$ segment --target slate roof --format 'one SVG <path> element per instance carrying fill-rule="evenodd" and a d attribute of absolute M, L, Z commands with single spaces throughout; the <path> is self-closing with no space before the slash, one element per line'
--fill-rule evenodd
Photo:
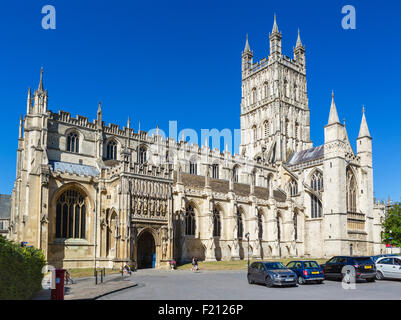
<path fill-rule="evenodd" d="M 314 160 L 319 159 L 324 157 L 324 145 L 323 145 L 305 150 L 293 153 L 291 157 L 287 163 L 288 166 L 292 166 L 297 164 Z"/>
<path fill-rule="evenodd" d="M 0 219 L 10 219 L 11 211 L 11 196 L 9 195 L 0 194 Z"/>
<path fill-rule="evenodd" d="M 74 174 L 88 176 L 98 176 L 100 172 L 99 173 L 98 169 L 92 166 L 77 164 L 65 162 L 55 161 L 50 161 L 50 165 L 52 166 L 53 170 L 54 171 L 58 171 L 58 172 Z"/>

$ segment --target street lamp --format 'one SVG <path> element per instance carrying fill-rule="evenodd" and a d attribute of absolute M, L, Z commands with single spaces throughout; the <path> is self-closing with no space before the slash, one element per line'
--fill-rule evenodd
<path fill-rule="evenodd" d="M 249 257 L 250 253 L 249 247 L 250 249 L 249 242 L 249 236 L 250 236 L 249 232 L 245 234 L 246 239 L 247 237 L 248 247 L 248 270 L 250 265 L 250 261 Z"/>
<path fill-rule="evenodd" d="M 390 235 L 389 239 L 390 241 L 390 254 L 392 254 L 392 230 L 389 231 Z"/>

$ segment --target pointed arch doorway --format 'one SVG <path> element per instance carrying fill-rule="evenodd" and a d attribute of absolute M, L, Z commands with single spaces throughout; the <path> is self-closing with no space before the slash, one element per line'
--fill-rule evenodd
<path fill-rule="evenodd" d="M 151 232 L 145 231 L 139 236 L 138 243 L 137 254 L 138 268 L 140 269 L 151 268 L 155 268 L 156 260 L 156 251 L 155 240 Z"/>

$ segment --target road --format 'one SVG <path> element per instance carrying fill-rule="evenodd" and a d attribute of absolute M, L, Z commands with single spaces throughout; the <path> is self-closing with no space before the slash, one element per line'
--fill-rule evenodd
<path fill-rule="evenodd" d="M 177 270 L 173 271 L 148 269 L 138 271 L 132 274 L 131 281 L 138 283 L 136 287 L 128 289 L 102 297 L 101 300 L 218 300 L 279 300 L 283 299 L 290 300 L 312 300 L 316 299 L 333 300 L 368 300 L 372 299 L 379 300 L 401 300 L 401 280 L 388 280 L 378 281 L 374 283 L 358 282 L 355 289 L 344 290 L 341 282 L 327 280 L 322 284 L 308 284 L 296 287 L 284 288 L 280 287 L 268 288 L 262 285 L 249 285 L 246 279 L 246 271 L 200 271 L 196 273 L 189 271 Z"/>

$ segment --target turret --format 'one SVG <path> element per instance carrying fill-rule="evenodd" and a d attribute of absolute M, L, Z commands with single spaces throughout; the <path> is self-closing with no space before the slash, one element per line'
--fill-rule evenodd
<path fill-rule="evenodd" d="M 38 114 L 42 113 L 43 114 L 47 112 L 48 99 L 48 95 L 47 90 L 44 90 L 43 81 L 43 68 L 41 68 L 41 72 L 39 85 L 37 90 L 34 93 L 34 101 L 33 112 L 34 114 Z"/>
<path fill-rule="evenodd" d="M 99 102 L 97 113 L 97 129 L 102 129 L 102 113 L 101 102 Z"/>
<path fill-rule="evenodd" d="M 279 32 L 276 20 L 276 15 L 274 15 L 274 22 L 271 35 L 270 33 L 269 35 L 270 45 L 270 56 L 278 57 L 281 56 L 282 53 L 281 48 L 281 42 L 282 36 L 281 32 Z"/>
<path fill-rule="evenodd" d="M 363 111 L 361 123 L 359 133 L 357 140 L 357 154 L 360 156 L 361 160 L 361 165 L 363 166 L 367 166 L 372 167 L 372 138 L 371 138 L 366 119 L 365 114 L 365 109 L 363 106 Z"/>
<path fill-rule="evenodd" d="M 298 28 L 298 36 L 296 44 L 296 46 L 294 49 L 294 58 L 296 62 L 297 63 L 302 66 L 305 67 L 305 48 L 302 44 L 300 36 L 300 31 Z"/>
<path fill-rule="evenodd" d="M 242 53 L 242 71 L 243 73 L 251 67 L 253 62 L 253 53 L 250 49 L 248 38 L 248 34 L 246 37 L 246 42 L 244 50 Z"/>
<path fill-rule="evenodd" d="M 342 140 L 344 134 L 343 133 L 343 126 L 339 121 L 339 119 L 334 99 L 334 91 L 332 94 L 332 99 L 329 116 L 328 122 L 326 126 L 324 127 L 325 137 L 325 143 L 332 142 L 338 140 Z"/>
<path fill-rule="evenodd" d="M 32 99 L 31 90 L 30 86 L 28 90 L 27 103 L 27 114 L 30 114 L 32 106 Z"/>

